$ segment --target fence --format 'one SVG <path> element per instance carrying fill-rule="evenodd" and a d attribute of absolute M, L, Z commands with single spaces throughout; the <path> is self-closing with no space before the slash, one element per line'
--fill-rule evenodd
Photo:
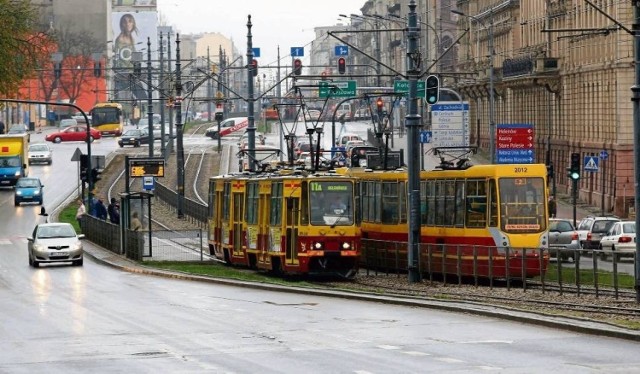
<path fill-rule="evenodd" d="M 184 201 L 183 214 L 193 223 L 203 227 L 206 225 L 207 221 L 208 207 L 204 205 L 187 198 L 185 198 Z M 156 196 L 174 209 L 177 209 L 177 200 L 178 196 L 176 192 L 159 183 L 156 183 L 155 188 L 155 196 Z"/>

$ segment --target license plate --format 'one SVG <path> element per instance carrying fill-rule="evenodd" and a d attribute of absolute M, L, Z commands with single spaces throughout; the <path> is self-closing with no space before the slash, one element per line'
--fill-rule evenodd
<path fill-rule="evenodd" d="M 68 252 L 51 252 L 50 255 L 50 257 L 63 257 L 68 256 Z"/>

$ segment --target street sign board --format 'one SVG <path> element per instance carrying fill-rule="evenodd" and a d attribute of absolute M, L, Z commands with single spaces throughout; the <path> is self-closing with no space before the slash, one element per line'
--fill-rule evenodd
<path fill-rule="evenodd" d="M 290 51 L 291 51 L 290 53 L 292 57 L 303 57 L 304 55 L 304 47 L 291 47 Z"/>
<path fill-rule="evenodd" d="M 409 80 L 395 80 L 394 83 L 394 93 L 401 93 L 408 94 L 409 90 Z M 425 99 L 426 97 L 426 92 L 425 88 L 426 84 L 425 81 L 418 80 L 417 83 L 417 97 Z"/>
<path fill-rule="evenodd" d="M 164 177 L 164 173 L 165 163 L 164 158 L 159 157 L 157 158 L 137 158 L 129 159 L 129 175 L 132 177 Z"/>
<path fill-rule="evenodd" d="M 348 46 L 342 45 L 336 45 L 334 49 L 335 56 L 348 56 L 349 53 Z"/>
<path fill-rule="evenodd" d="M 433 147 L 467 147 L 470 143 L 469 120 L 469 102 L 444 101 L 431 106 L 432 128 L 432 139 Z"/>
<path fill-rule="evenodd" d="M 600 157 L 602 160 L 606 160 L 608 157 L 608 152 L 606 150 L 602 150 L 600 153 Z"/>
<path fill-rule="evenodd" d="M 260 48 L 252 48 L 253 56 L 255 58 L 259 58 L 260 56 Z"/>
<path fill-rule="evenodd" d="M 153 177 L 149 177 L 145 176 L 144 178 L 143 176 L 143 189 L 146 190 L 153 190 L 155 186 L 155 178 Z"/>
<path fill-rule="evenodd" d="M 424 130 L 420 132 L 420 143 L 430 143 L 432 138 L 432 133 L 433 132 Z"/>
<path fill-rule="evenodd" d="M 319 82 L 319 97 L 321 98 L 334 97 L 332 98 L 341 97 L 356 97 L 356 80 L 351 80 L 349 81 Z"/>
<path fill-rule="evenodd" d="M 533 124 L 498 124 L 496 131 L 496 149 L 497 163 L 503 164 L 508 163 L 534 163 L 535 159 L 534 140 L 534 129 Z"/>
<path fill-rule="evenodd" d="M 585 156 L 584 159 L 584 169 L 585 171 L 594 172 L 598 172 L 599 168 L 599 158 L 595 156 Z"/>

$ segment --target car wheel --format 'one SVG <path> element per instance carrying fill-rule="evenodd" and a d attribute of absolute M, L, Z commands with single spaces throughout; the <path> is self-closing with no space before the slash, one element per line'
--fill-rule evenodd
<path fill-rule="evenodd" d="M 62 139 L 59 137 L 55 137 L 53 140 L 54 143 L 61 143 Z"/>
<path fill-rule="evenodd" d="M 43 201 L 41 198 L 38 202 L 38 205 L 43 205 Z"/>
<path fill-rule="evenodd" d="M 123 144 L 119 144 L 120 147 L 123 148 Z"/>
<path fill-rule="evenodd" d="M 15 206 L 19 206 L 20 205 L 20 201 L 18 200 L 14 200 L 14 204 Z"/>
<path fill-rule="evenodd" d="M 33 261 L 31 256 L 30 253 L 28 257 L 29 265 L 30 266 L 34 266 L 33 263 Z"/>
<path fill-rule="evenodd" d="M 73 265 L 76 266 L 83 266 L 83 259 L 81 259 L 73 261 Z"/>
<path fill-rule="evenodd" d="M 52 160 L 49 160 L 48 163 L 48 165 L 52 165 Z"/>
<path fill-rule="evenodd" d="M 134 141 L 134 147 L 140 147 L 140 143 L 136 141 L 135 143 Z"/>
<path fill-rule="evenodd" d="M 39 261 L 38 261 L 34 259 L 32 261 L 32 265 L 34 268 L 38 268 L 40 264 Z"/>

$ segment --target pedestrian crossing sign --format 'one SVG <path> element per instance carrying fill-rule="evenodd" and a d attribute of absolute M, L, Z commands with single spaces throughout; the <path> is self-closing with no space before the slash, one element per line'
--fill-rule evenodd
<path fill-rule="evenodd" d="M 593 172 L 597 172 L 599 169 L 598 163 L 599 159 L 597 156 L 585 156 L 584 163 L 584 170 L 587 171 Z"/>

